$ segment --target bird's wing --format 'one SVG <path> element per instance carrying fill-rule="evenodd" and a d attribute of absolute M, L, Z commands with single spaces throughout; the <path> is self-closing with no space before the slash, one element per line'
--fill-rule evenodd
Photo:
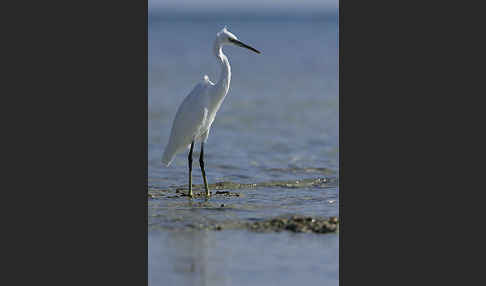
<path fill-rule="evenodd" d="M 171 133 L 168 144 L 165 149 L 163 157 L 163 162 L 169 165 L 175 155 L 189 147 L 194 138 L 202 133 L 202 128 L 208 117 L 208 101 L 207 103 L 208 97 L 206 95 L 211 84 L 206 81 L 198 84 L 184 100 L 179 107 L 172 125 Z"/>

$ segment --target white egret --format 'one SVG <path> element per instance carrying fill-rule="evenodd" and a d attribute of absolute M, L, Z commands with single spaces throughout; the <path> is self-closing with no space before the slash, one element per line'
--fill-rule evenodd
<path fill-rule="evenodd" d="M 246 48 L 259 54 L 260 52 L 254 48 L 239 41 L 237 37 L 226 29 L 226 27 L 217 33 L 213 48 L 214 54 L 220 63 L 222 68 L 219 81 L 215 84 L 210 81 L 206 74 L 202 83 L 197 84 L 187 97 L 183 101 L 179 107 L 172 125 L 170 137 L 162 158 L 162 162 L 167 166 L 169 166 L 176 154 L 190 148 L 188 156 L 189 178 L 189 196 L 193 198 L 192 185 L 192 153 L 195 142 L 201 142 L 201 150 L 199 160 L 205 187 L 206 197 L 210 196 L 207 180 L 204 167 L 204 144 L 208 137 L 211 126 L 215 118 L 216 114 L 229 90 L 231 75 L 231 68 L 227 57 L 222 51 L 222 47 L 226 45 L 233 45 Z"/>

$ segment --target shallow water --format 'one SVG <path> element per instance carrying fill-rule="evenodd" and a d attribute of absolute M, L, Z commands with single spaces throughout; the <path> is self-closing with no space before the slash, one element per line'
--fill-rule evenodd
<path fill-rule="evenodd" d="M 312 283 L 321 283 L 317 285 L 338 285 L 338 249 L 338 235 L 299 234 L 287 233 L 254 234 L 250 235 L 244 231 L 201 231 L 173 231 L 169 232 L 153 231 L 149 237 L 149 285 L 308 285 Z"/>
<path fill-rule="evenodd" d="M 339 215 L 338 160 L 338 19 L 323 17 L 311 20 L 282 19 L 224 22 L 207 20 L 191 21 L 187 19 L 150 21 L 149 29 L 149 193 L 168 188 L 174 194 L 177 187 L 187 187 L 187 153 L 178 155 L 169 168 L 165 168 L 160 161 L 177 108 L 183 99 L 207 73 L 212 81 L 219 79 L 219 66 L 211 52 L 212 42 L 216 33 L 225 25 L 243 41 L 262 51 L 261 56 L 236 47 L 226 47 L 223 52 L 228 55 L 233 70 L 230 90 L 213 124 L 205 149 L 206 174 L 210 183 L 225 181 L 246 184 L 324 177 L 329 179 L 329 183 L 316 186 L 294 187 L 277 186 L 226 190 L 241 195 L 237 197 L 214 196 L 208 201 L 197 199 L 158 197 L 149 199 L 149 285 L 288 285 L 318 283 L 328 285 L 338 285 L 338 234 L 255 233 L 242 229 L 233 229 L 218 231 L 195 229 L 187 226 L 236 221 L 249 221 L 289 214 L 297 214 L 327 217 Z M 199 145 L 195 145 L 194 153 L 193 184 L 202 184 L 198 163 Z"/>

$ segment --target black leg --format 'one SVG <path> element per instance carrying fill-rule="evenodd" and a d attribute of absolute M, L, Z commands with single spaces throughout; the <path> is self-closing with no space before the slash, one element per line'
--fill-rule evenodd
<path fill-rule="evenodd" d="M 200 159 L 199 160 L 202 173 L 204 182 L 204 184 L 206 192 L 206 197 L 209 197 L 210 195 L 210 194 L 209 190 L 206 176 L 204 166 L 204 159 L 203 161 L 204 153 L 204 142 L 202 142 L 201 145 Z"/>
<path fill-rule="evenodd" d="M 194 142 L 191 143 L 190 151 L 188 157 L 189 175 L 189 196 L 192 197 L 193 197 L 192 186 L 192 161 L 193 161 L 192 157 Z"/>

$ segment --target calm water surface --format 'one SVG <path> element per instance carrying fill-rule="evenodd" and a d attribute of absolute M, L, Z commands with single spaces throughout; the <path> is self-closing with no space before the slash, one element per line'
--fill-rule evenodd
<path fill-rule="evenodd" d="M 245 230 L 202 231 L 188 229 L 187 224 L 214 222 L 228 220 L 254 220 L 285 214 L 298 214 L 322 216 L 338 215 L 339 196 L 338 127 L 338 18 L 323 18 L 314 20 L 230 21 L 207 21 L 173 20 L 149 21 L 149 189 L 164 189 L 187 184 L 187 154 L 179 154 L 168 169 L 160 161 L 177 108 L 183 99 L 206 74 L 215 82 L 219 77 L 220 67 L 212 53 L 212 43 L 216 33 L 225 25 L 243 41 L 262 51 L 260 55 L 235 47 L 223 48 L 232 66 L 232 78 L 230 90 L 213 124 L 205 149 L 206 172 L 209 182 L 227 181 L 247 183 L 322 177 L 330 178 L 332 183 L 325 187 L 311 187 L 299 189 L 263 188 L 248 190 L 236 190 L 243 196 L 234 198 L 214 198 L 206 203 L 196 199 L 191 202 L 186 199 L 149 199 L 149 285 L 294 285 L 298 283 L 328 285 L 338 285 L 338 234 L 251 233 Z M 203 183 L 196 158 L 193 171 L 193 184 Z M 194 158 L 199 155 L 199 145 L 195 146 Z M 217 209 L 222 203 L 228 206 L 223 210 Z"/>

